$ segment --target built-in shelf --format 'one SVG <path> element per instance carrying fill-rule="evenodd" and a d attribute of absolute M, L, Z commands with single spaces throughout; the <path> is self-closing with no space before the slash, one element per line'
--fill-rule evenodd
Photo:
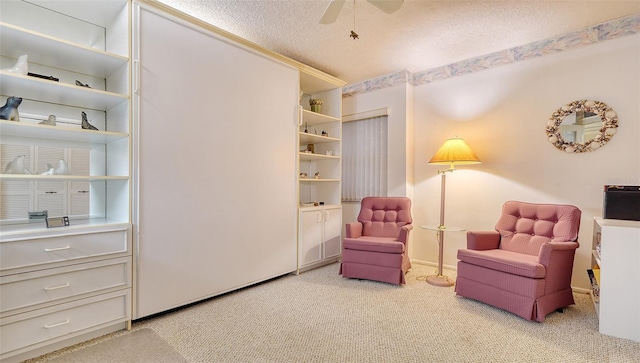
<path fill-rule="evenodd" d="M 346 82 L 317 70 L 307 67 L 300 74 L 300 87 L 305 93 L 314 94 L 335 90 L 337 86 L 341 88 Z"/>
<path fill-rule="evenodd" d="M 73 181 L 99 181 L 122 180 L 127 180 L 130 178 L 127 176 L 90 176 L 68 175 L 44 175 L 22 174 L 0 174 L 0 180 L 12 180 L 35 181 L 50 181 L 54 180 Z"/>
<path fill-rule="evenodd" d="M 601 264 L 600 256 L 599 255 L 596 250 L 592 250 L 592 255 L 594 259 L 598 266 L 602 265 Z"/>
<path fill-rule="evenodd" d="M 63 69 L 72 69 L 76 72 L 106 78 L 122 67 L 128 65 L 128 58 L 123 56 L 88 47 L 16 26 L 8 23 L 0 22 L 0 43 L 3 49 L 3 56 L 14 58 L 27 54 L 29 63 L 46 64 L 51 67 Z"/>
<path fill-rule="evenodd" d="M 57 104 L 64 104 L 70 106 L 99 110 L 108 110 L 119 104 L 128 100 L 128 95 L 121 94 L 89 88 L 29 76 L 2 70 L 0 70 L 0 84 L 2 84 L 2 92 L 11 95 L 15 95 L 27 99 Z"/>
<path fill-rule="evenodd" d="M 307 110 L 303 110 L 303 118 L 305 125 L 311 126 L 333 122 L 341 122 L 341 118 L 338 118 Z"/>
<path fill-rule="evenodd" d="M 122 139 L 126 139 L 130 136 L 126 133 L 102 131 L 87 130 L 79 128 L 74 128 L 62 126 L 56 126 L 42 125 L 30 123 L 0 120 L 0 137 L 8 136 L 65 141 L 79 142 L 93 144 L 105 144 Z"/>
<path fill-rule="evenodd" d="M 300 143 L 314 144 L 332 142 L 338 142 L 341 140 L 340 139 L 328 136 L 325 136 L 313 134 L 302 132 L 300 132 L 300 136 L 299 137 Z"/>
<path fill-rule="evenodd" d="M 596 313 L 596 314 L 599 318 L 600 312 L 600 305 L 598 301 L 599 298 L 596 298 L 592 290 L 591 291 L 590 289 L 589 294 L 591 297 Z"/>
<path fill-rule="evenodd" d="M 304 205 L 304 204 L 299 207 L 300 212 L 301 211 L 316 210 L 321 210 L 324 208 L 339 208 L 342 206 L 338 205 L 317 205 L 319 206 L 311 205 Z"/>
<path fill-rule="evenodd" d="M 336 159 L 340 159 L 340 157 L 335 155 L 330 155 L 318 154 L 301 152 L 299 154 L 300 161 L 322 160 Z"/>
<path fill-rule="evenodd" d="M 320 179 L 310 178 L 300 178 L 299 181 L 302 182 L 309 182 L 313 183 L 318 182 L 340 182 L 340 179 L 326 179 L 318 178 Z"/>

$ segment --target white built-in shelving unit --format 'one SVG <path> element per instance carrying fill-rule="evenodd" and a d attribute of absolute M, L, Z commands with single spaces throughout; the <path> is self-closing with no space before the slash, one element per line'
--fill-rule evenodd
<path fill-rule="evenodd" d="M 300 108 L 298 138 L 299 151 L 298 155 L 299 199 L 298 256 L 298 272 L 338 261 L 341 254 L 342 216 L 341 197 L 342 107 L 342 87 L 345 82 L 320 74 L 308 73 L 303 70 L 300 74 Z M 311 110 L 309 99 L 322 99 L 322 105 L 318 113 Z"/>
<path fill-rule="evenodd" d="M 0 5 L 0 104 L 12 96 L 22 98 L 19 121 L 0 120 L 0 358 L 3 362 L 18 361 L 100 335 L 127 327 L 131 319 L 132 256 L 130 214 L 130 80 L 130 1 L 124 0 L 69 1 L 3 1 Z M 48 229 L 44 219 L 29 219 L 29 212 L 45 211 L 52 217 L 68 216 L 71 225 Z M 27 54 L 28 73 L 55 77 L 57 81 L 12 71 L 19 57 Z M 22 154 L 27 171 L 21 174 L 5 173 L 6 165 Z M 56 164 L 60 159 L 66 163 L 71 172 L 61 175 L 44 175 L 48 164 Z M 81 128 L 82 112 L 98 131 Z M 38 124 L 50 116 L 56 116 L 56 126 Z M 76 86 L 77 81 L 90 87 Z"/>
<path fill-rule="evenodd" d="M 592 270 L 597 271 L 595 275 L 598 279 L 591 293 L 599 320 L 599 333 L 640 342 L 640 280 L 640 221 L 632 221 L 595 218 L 592 251 Z"/>

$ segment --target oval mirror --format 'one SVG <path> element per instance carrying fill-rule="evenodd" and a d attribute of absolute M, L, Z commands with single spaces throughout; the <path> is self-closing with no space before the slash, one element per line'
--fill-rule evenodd
<path fill-rule="evenodd" d="M 604 102 L 588 100 L 578 100 L 570 103 L 560 108 L 553 113 L 547 124 L 546 131 L 549 142 L 559 149 L 569 153 L 576 153 L 593 151 L 599 148 L 608 142 L 617 131 L 618 124 L 618 120 L 616 112 Z"/>

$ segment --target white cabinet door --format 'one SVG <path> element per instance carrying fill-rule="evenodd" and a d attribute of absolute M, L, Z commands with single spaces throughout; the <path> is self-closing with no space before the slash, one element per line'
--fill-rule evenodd
<path fill-rule="evenodd" d="M 342 225 L 341 218 L 342 214 L 341 210 L 341 206 L 329 206 L 301 210 L 300 215 L 299 242 L 300 240 L 298 263 L 299 268 L 311 265 L 333 257 L 338 257 L 341 253 L 341 237 Z"/>
<path fill-rule="evenodd" d="M 323 225 L 324 227 L 323 216 L 323 211 L 319 209 L 300 211 L 300 236 L 299 259 L 299 265 L 302 266 L 317 262 L 322 259 Z"/>
<path fill-rule="evenodd" d="M 338 256 L 341 254 L 341 243 L 342 221 L 342 211 L 341 207 L 332 207 L 330 208 L 326 208 L 323 213 L 324 217 L 324 253 L 323 257 L 328 258 Z"/>

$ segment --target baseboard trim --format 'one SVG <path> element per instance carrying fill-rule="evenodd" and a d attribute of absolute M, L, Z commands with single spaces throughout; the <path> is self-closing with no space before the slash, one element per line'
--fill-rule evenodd
<path fill-rule="evenodd" d="M 411 259 L 411 263 L 413 264 L 413 263 L 417 264 L 430 266 L 437 267 L 437 263 L 432 262 L 428 261 L 421 260 L 415 259 Z M 443 269 L 447 269 L 449 270 L 456 271 L 458 267 L 454 266 L 443 264 Z"/>

